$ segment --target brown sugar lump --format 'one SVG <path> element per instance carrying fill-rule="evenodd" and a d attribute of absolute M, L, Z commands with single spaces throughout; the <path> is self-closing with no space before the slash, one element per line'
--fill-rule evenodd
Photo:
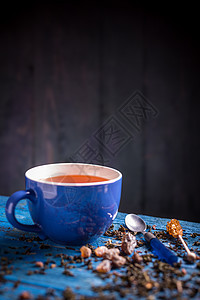
<path fill-rule="evenodd" d="M 107 253 L 109 249 L 105 246 L 101 246 L 99 247 L 94 250 L 96 256 L 101 257 L 102 257 Z"/>
<path fill-rule="evenodd" d="M 128 255 L 132 254 L 132 253 L 134 250 L 137 244 L 136 237 L 129 232 L 125 234 L 124 235 L 122 239 L 122 243 L 121 247 L 123 252 Z"/>
<path fill-rule="evenodd" d="M 106 273 L 110 271 L 111 269 L 111 261 L 106 259 L 102 261 L 96 268 L 97 272 L 102 273 Z"/>
<path fill-rule="evenodd" d="M 91 249 L 85 246 L 83 246 L 80 248 L 81 254 L 81 255 L 83 258 L 87 258 L 91 256 L 92 252 Z"/>

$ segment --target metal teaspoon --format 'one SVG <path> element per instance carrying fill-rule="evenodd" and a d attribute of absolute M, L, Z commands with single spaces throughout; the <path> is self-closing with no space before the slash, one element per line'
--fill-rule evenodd
<path fill-rule="evenodd" d="M 172 265 L 178 261 L 178 257 L 171 251 L 166 247 L 150 232 L 145 232 L 146 228 L 146 224 L 143 219 L 138 216 L 134 214 L 128 214 L 125 219 L 125 223 L 129 230 L 136 232 L 141 232 L 144 236 L 145 239 L 150 245 L 153 249 L 155 254 L 159 257 L 159 259 L 164 261 Z"/>

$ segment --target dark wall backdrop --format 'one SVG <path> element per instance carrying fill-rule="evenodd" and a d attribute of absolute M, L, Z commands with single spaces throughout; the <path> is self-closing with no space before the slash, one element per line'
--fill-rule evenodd
<path fill-rule="evenodd" d="M 109 2 L 105 5 L 76 1 L 75 5 L 58 2 L 44 5 L 37 3 L 28 6 L 12 5 L 1 9 L 0 28 L 0 194 L 9 195 L 15 191 L 24 188 L 24 173 L 28 168 L 40 164 L 76 160 L 98 162 L 102 159 L 104 163 L 120 170 L 123 174 L 123 188 L 120 211 L 163 216 L 199 221 L 199 104 L 200 95 L 199 88 L 199 32 L 197 8 L 185 6 L 178 7 L 135 6 L 131 1 Z M 121 114 L 119 108 L 132 96 L 136 103 L 142 99 L 153 105 L 154 113 L 146 111 L 149 115 L 138 118 L 140 125 L 140 133 Z M 102 144 L 95 140 L 95 131 L 100 135 L 105 126 L 116 131 L 114 135 L 105 135 Z M 86 153 L 89 144 L 98 156 L 89 155 L 87 159 L 81 159 L 78 153 Z M 113 153 L 108 153 L 106 146 L 115 140 Z M 123 147 L 118 151 L 114 151 L 121 142 Z M 143 110 L 134 108 L 141 115 Z M 125 131 L 120 133 L 118 125 L 119 127 Z"/>

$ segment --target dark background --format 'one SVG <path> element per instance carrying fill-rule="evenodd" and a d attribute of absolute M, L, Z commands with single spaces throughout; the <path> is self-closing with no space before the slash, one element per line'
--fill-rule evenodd
<path fill-rule="evenodd" d="M 44 4 L 10 5 L 1 9 L 0 28 L 0 195 L 9 195 L 15 191 L 24 188 L 24 172 L 32 166 L 54 162 L 67 162 L 82 149 L 87 141 L 103 158 L 106 165 L 119 169 L 123 174 L 123 188 L 120 211 L 199 221 L 199 95 L 199 71 L 200 63 L 199 30 L 197 7 L 181 6 L 177 8 L 169 4 L 165 6 L 138 6 L 128 1 L 107 2 L 107 5 L 76 1 L 73 5 L 60 2 Z M 108 156 L 104 145 L 90 141 L 96 131 L 113 116 L 131 136 L 129 142 L 116 153 Z M 125 103 L 130 95 L 144 95 L 159 113 L 155 116 L 144 119 L 139 133 L 119 114 L 119 107 Z"/>

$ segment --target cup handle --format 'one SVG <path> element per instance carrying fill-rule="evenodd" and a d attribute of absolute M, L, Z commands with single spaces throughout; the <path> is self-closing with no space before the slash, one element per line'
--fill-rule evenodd
<path fill-rule="evenodd" d="M 16 219 L 15 214 L 15 210 L 16 206 L 20 200 L 27 199 L 29 199 L 32 203 L 36 203 L 37 200 L 36 199 L 35 193 L 33 190 L 29 189 L 30 190 L 18 191 L 11 195 L 7 201 L 6 206 L 5 213 L 6 211 L 6 216 L 8 220 L 14 227 L 23 231 L 33 232 L 38 233 L 38 234 L 41 239 L 45 239 L 46 237 L 42 230 L 41 226 L 38 224 L 30 225 L 26 225 L 21 223 Z"/>

